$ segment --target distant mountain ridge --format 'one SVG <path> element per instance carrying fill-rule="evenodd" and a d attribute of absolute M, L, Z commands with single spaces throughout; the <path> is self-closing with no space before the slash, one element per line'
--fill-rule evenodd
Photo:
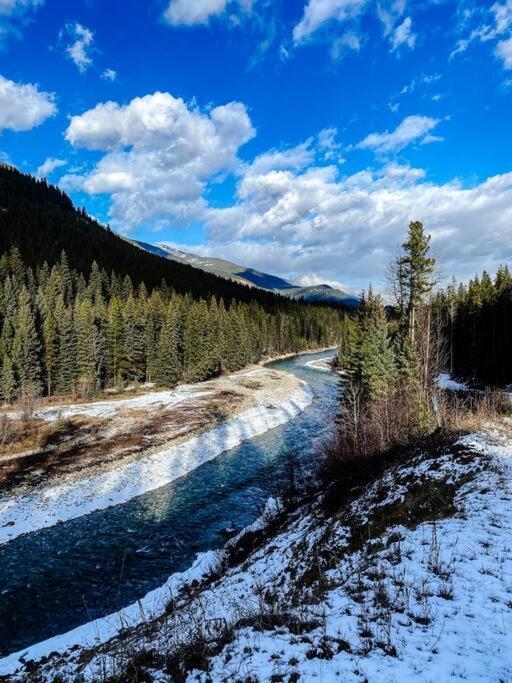
<path fill-rule="evenodd" d="M 219 258 L 205 257 L 175 249 L 163 243 L 155 245 L 144 242 L 136 241 L 137 245 L 144 249 L 162 257 L 188 265 L 230 280 L 261 289 L 288 296 L 294 299 L 302 299 L 307 302 L 319 302 L 331 304 L 342 304 L 349 307 L 356 307 L 359 303 L 358 299 L 340 290 L 324 284 L 302 287 L 277 276 L 266 273 Z"/>

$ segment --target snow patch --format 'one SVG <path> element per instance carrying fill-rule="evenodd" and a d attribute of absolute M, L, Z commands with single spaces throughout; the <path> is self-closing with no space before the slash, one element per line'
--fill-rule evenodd
<path fill-rule="evenodd" d="M 441 389 L 458 392 L 468 391 L 469 389 L 467 383 L 459 382 L 451 378 L 448 373 L 441 373 L 437 379 L 437 386 Z"/>

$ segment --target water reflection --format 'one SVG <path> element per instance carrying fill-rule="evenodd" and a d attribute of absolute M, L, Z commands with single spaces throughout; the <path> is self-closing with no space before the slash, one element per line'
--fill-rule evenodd
<path fill-rule="evenodd" d="M 182 478 L 121 505 L 21 537 L 0 547 L 0 656 L 67 630 L 129 604 L 164 582 L 171 573 L 189 567 L 197 552 L 221 546 L 225 541 L 226 526 L 232 526 L 238 530 L 252 522 L 268 497 L 287 480 L 287 461 L 293 453 L 304 477 L 314 466 L 316 441 L 326 435 L 335 404 L 338 384 L 336 376 L 305 367 L 307 360 L 330 356 L 333 352 L 297 357 L 273 363 L 276 368 L 290 371 L 308 382 L 315 395 L 312 405 L 293 420 L 234 448 Z"/>

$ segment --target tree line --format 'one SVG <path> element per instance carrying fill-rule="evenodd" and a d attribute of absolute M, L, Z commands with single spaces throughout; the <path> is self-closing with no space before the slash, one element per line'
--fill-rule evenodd
<path fill-rule="evenodd" d="M 110 274 L 114 270 L 119 277 L 129 276 L 135 288 L 143 282 L 148 289 L 159 286 L 163 279 L 179 294 L 190 294 L 195 298 L 222 297 L 227 307 L 234 300 L 246 303 L 256 301 L 268 311 L 274 313 L 287 307 L 292 313 L 295 302 L 262 289 L 248 286 L 148 252 L 99 223 L 83 209 L 75 208 L 69 197 L 57 187 L 18 171 L 12 167 L 0 162 L 0 254 L 8 251 L 13 246 L 17 247 L 25 265 L 36 269 L 46 261 L 51 267 L 59 262 L 63 250 L 65 251 L 71 268 L 84 273 L 89 272 L 92 262 L 96 262 Z"/>
<path fill-rule="evenodd" d="M 24 386 L 30 386 L 40 394 L 50 395 L 77 392 L 87 396 L 107 387 L 117 387 L 134 382 L 152 382 L 165 387 L 173 387 L 182 380 L 193 382 L 207 379 L 228 371 L 236 371 L 267 356 L 336 344 L 342 328 L 342 314 L 336 309 L 292 303 L 268 312 L 258 301 L 243 303 L 233 299 L 226 306 L 222 298 L 194 298 L 189 294 L 178 293 L 163 280 L 159 287 L 148 288 L 142 281 L 135 287 L 129 275 L 109 274 L 94 261 L 87 275 L 70 267 L 66 252 L 52 268 L 45 262 L 35 269 L 25 264 L 18 249 L 14 248 L 0 257 L 0 396 L 4 401 L 13 401 Z"/>
<path fill-rule="evenodd" d="M 512 356 L 511 352 L 512 328 L 512 276 L 507 266 L 503 265 L 498 270 L 493 280 L 485 270 L 481 276 L 471 279 L 467 285 L 453 283 L 436 295 L 433 304 L 444 322 L 448 347 L 448 369 L 454 376 L 466 378 L 485 385 L 502 386 L 512 383 Z"/>

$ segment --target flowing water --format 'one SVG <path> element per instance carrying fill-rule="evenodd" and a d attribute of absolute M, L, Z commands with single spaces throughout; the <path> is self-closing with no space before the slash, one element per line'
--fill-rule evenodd
<path fill-rule="evenodd" d="M 337 375 L 308 368 L 305 364 L 314 359 L 332 357 L 332 352 L 303 355 L 270 363 L 271 367 L 290 372 L 307 382 L 314 392 L 313 404 L 289 422 L 226 452 L 182 478 L 123 504 L 20 537 L 0 547 L 0 657 L 128 605 L 165 582 L 171 573 L 189 568 L 197 552 L 222 546 L 226 540 L 226 528 L 242 529 L 259 515 L 267 498 L 278 492 L 288 479 L 290 458 L 294 458 L 302 477 L 312 470 L 318 457 L 317 445 L 327 435 L 336 406 L 339 383 Z"/>

